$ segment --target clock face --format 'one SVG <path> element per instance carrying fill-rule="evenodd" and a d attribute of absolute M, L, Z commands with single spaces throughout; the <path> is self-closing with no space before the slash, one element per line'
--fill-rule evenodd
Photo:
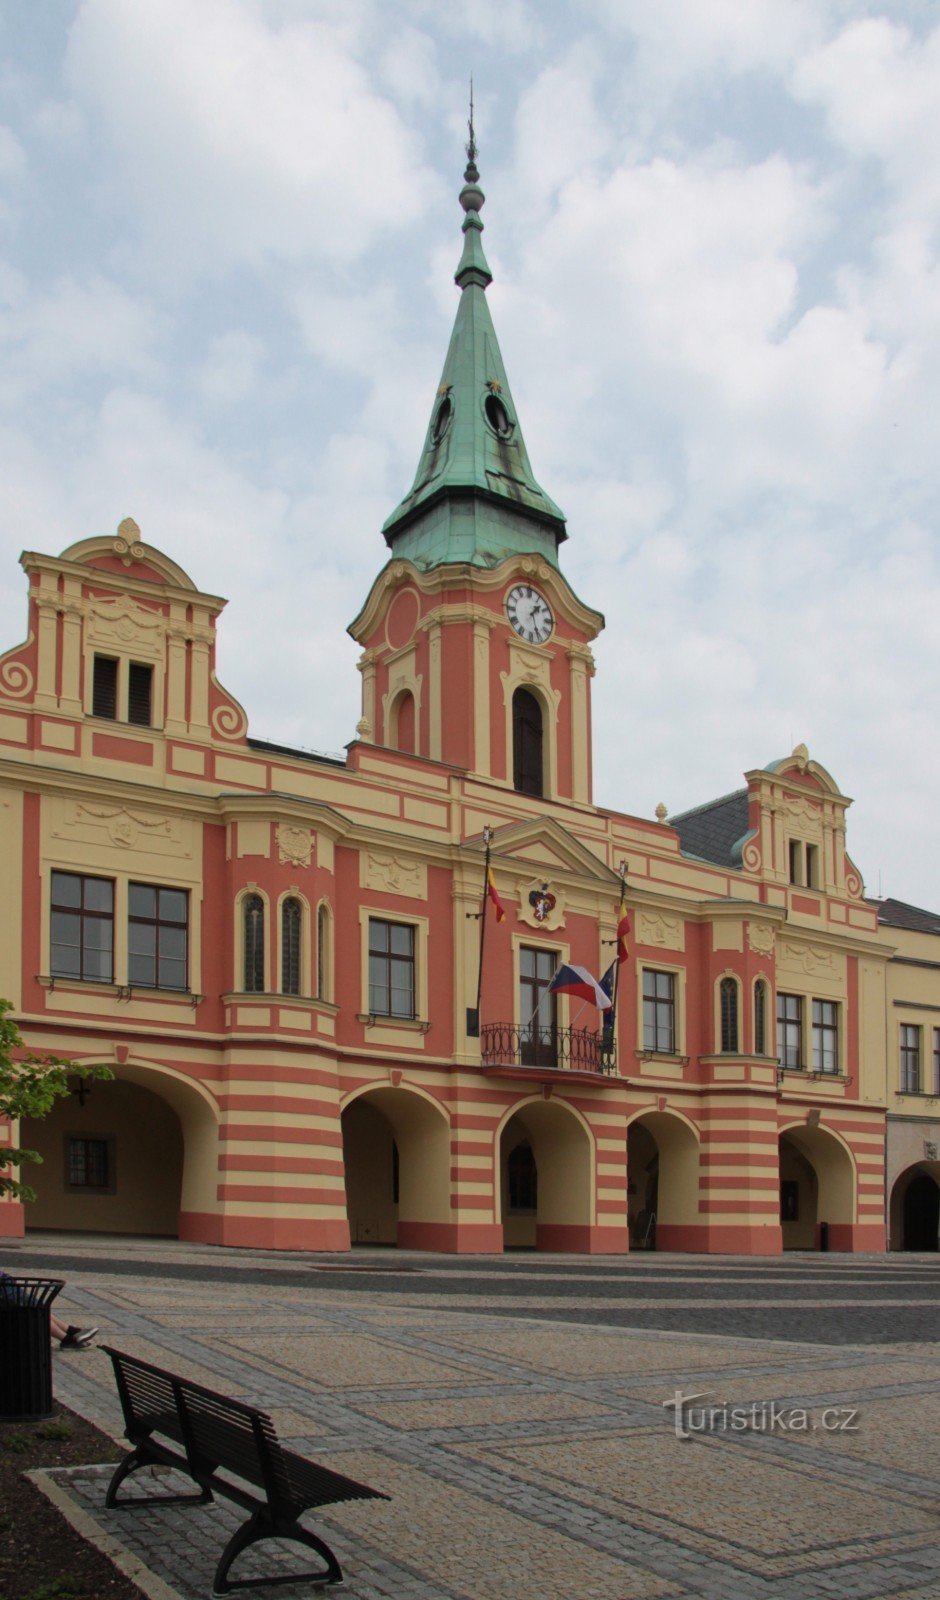
<path fill-rule="evenodd" d="M 506 611 L 511 624 L 520 637 L 530 643 L 545 643 L 553 632 L 554 620 L 548 603 L 538 591 L 528 584 L 518 584 L 511 589 L 506 598 Z"/>

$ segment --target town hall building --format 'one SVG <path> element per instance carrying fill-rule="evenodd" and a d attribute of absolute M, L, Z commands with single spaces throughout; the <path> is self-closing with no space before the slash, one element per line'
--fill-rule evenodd
<path fill-rule="evenodd" d="M 29 1048 L 74 1061 L 74 1093 L 18 1137 L 43 1154 L 32 1203 L 0 1203 L 0 1234 L 47 1227 L 172 1236 L 219 1245 L 341 1252 L 360 1242 L 456 1252 L 666 1250 L 773 1254 L 783 1249 L 937 1248 L 940 1160 L 940 919 L 895 901 L 872 902 L 846 847 L 847 796 L 805 746 L 747 772 L 738 790 L 677 817 L 648 819 L 596 806 L 592 794 L 592 647 L 604 617 L 572 591 L 563 571 L 566 518 L 534 475 L 490 314 L 479 183 L 472 144 L 460 199 L 464 214 L 456 319 L 412 488 L 384 525 L 388 556 L 349 631 L 360 646 L 362 713 L 343 761 L 253 739 L 245 712 L 214 675 L 216 631 L 225 601 L 204 591 L 128 517 L 113 535 L 82 538 L 59 555 L 23 554 L 30 595 L 26 641 L 0 657 L 0 837 L 7 912 L 0 927 L 0 982 Z M 550 986 L 561 964 L 615 974 L 615 1019 Z M 82 1070 L 103 1062 L 114 1080 L 88 1084 Z M 622 900 L 629 920 L 625 952 L 617 946 Z"/>

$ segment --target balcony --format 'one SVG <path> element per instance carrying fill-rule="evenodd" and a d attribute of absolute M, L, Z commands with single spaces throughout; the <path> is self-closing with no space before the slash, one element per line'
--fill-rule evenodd
<path fill-rule="evenodd" d="M 484 1067 L 515 1068 L 611 1075 L 616 1074 L 616 1048 L 613 1040 L 606 1040 L 601 1033 L 588 1028 L 564 1028 L 534 1024 L 523 1026 L 506 1023 L 488 1023 L 481 1026 L 481 1060 Z"/>

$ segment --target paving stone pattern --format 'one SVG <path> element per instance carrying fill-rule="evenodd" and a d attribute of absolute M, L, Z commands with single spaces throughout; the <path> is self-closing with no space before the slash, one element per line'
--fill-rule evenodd
<path fill-rule="evenodd" d="M 732 1600 L 940 1600 L 940 1349 L 936 1341 L 940 1261 L 923 1258 L 788 1258 L 781 1263 L 652 1256 L 628 1263 L 570 1257 L 454 1260 L 367 1252 L 344 1271 L 326 1258 L 289 1258 L 155 1242 L 61 1237 L 28 1241 L 5 1257 L 14 1270 L 51 1270 L 52 1261 L 69 1262 L 63 1308 L 102 1325 L 102 1339 L 268 1408 L 288 1446 L 388 1492 L 392 1500 L 329 1507 L 317 1519 L 345 1567 L 345 1593 L 360 1600 L 394 1596 L 426 1600 L 676 1600 L 690 1596 Z M 185 1600 L 208 1595 L 218 1552 L 241 1516 L 232 1506 L 102 1511 L 107 1470 L 87 1467 L 57 1476 L 74 1502 Z M 58 1397 L 117 1435 L 121 1425 L 109 1360 L 94 1350 L 56 1357 Z M 666 1402 L 678 1391 L 708 1395 L 696 1405 L 754 1407 L 707 1430 L 679 1440 Z M 739 1304 L 777 1329 L 775 1339 L 709 1331 L 706 1312 Z M 297 1548 L 269 1545 L 235 1570 L 291 1571 Z M 816 1327 L 812 1343 L 792 1336 L 793 1308 Z M 789 1409 L 792 1428 L 770 1428 L 770 1401 Z M 621 1325 L 638 1304 L 666 1324 Z M 278 1592 L 289 1598 L 313 1591 L 290 1583 Z"/>

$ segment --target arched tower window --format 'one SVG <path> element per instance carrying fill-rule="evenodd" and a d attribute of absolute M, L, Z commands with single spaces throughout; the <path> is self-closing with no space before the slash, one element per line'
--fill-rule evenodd
<path fill-rule="evenodd" d="M 328 1001 L 330 997 L 330 960 L 331 956 L 330 945 L 330 912 L 327 904 L 320 904 L 317 913 L 317 998 Z"/>
<path fill-rule="evenodd" d="M 243 937 L 244 959 L 243 988 L 245 992 L 263 992 L 265 987 L 264 914 L 264 902 L 259 894 L 250 894 L 243 900 Z"/>
<path fill-rule="evenodd" d="M 763 979 L 758 979 L 754 986 L 754 1050 L 757 1055 L 766 1055 L 766 985 Z"/>
<path fill-rule="evenodd" d="M 512 704 L 513 738 L 513 783 L 516 791 L 541 798 L 544 792 L 543 775 L 543 720 L 541 704 L 534 694 L 522 687 L 514 692 Z"/>
<path fill-rule="evenodd" d="M 737 1053 L 739 1048 L 738 1039 L 738 985 L 734 978 L 726 977 L 721 980 L 720 989 L 721 1037 L 721 1051 L 725 1053 Z"/>
<path fill-rule="evenodd" d="M 415 702 L 412 693 L 406 690 L 399 697 L 395 711 L 395 726 L 393 732 L 393 743 L 398 750 L 407 753 L 416 753 Z"/>
<path fill-rule="evenodd" d="M 302 924 L 302 909 L 300 901 L 293 896 L 282 901 L 281 916 L 281 993 L 288 995 L 300 995 Z"/>

